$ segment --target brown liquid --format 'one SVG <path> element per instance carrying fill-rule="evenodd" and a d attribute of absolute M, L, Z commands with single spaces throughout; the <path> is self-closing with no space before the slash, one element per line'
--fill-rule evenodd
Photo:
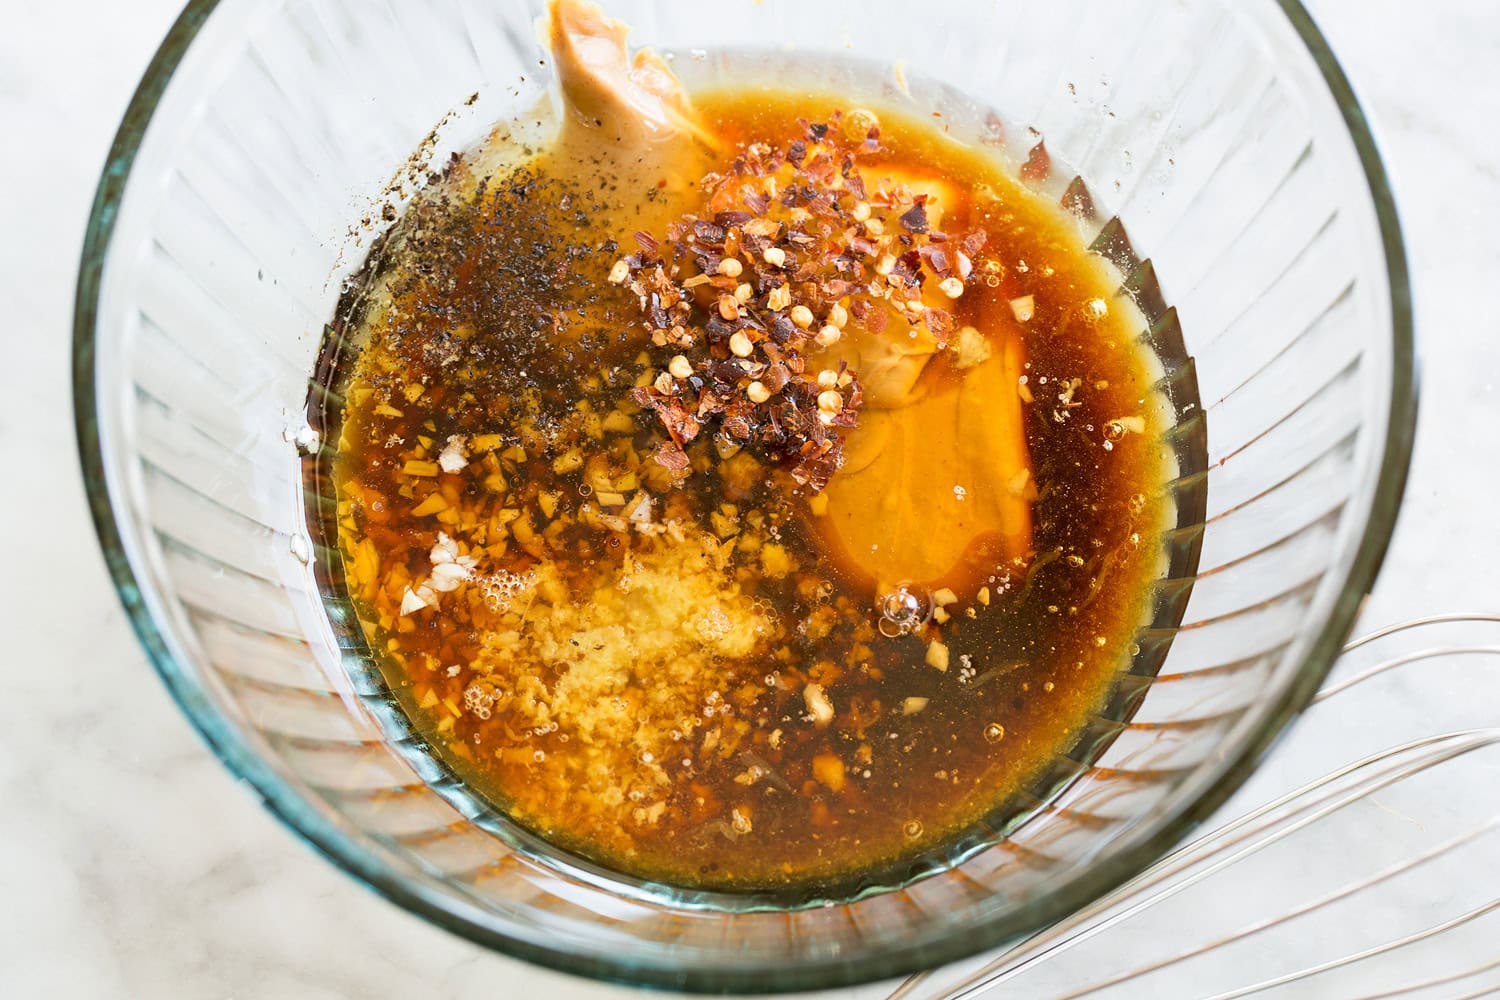
<path fill-rule="evenodd" d="M 932 127 L 879 109 L 881 149 L 859 167 L 934 173 L 950 185 L 948 218 L 986 230 L 994 284 L 979 280 L 951 308 L 999 349 L 998 330 L 1019 331 L 1025 359 L 1022 417 L 1034 486 L 1030 549 L 1017 558 L 990 535 L 964 548 L 957 567 L 933 569 L 918 595 L 949 587 L 955 600 L 918 634 L 887 638 L 878 629 L 882 560 L 848 549 L 873 529 L 829 532 L 825 501 L 846 512 L 858 499 L 838 498 L 838 476 L 819 499 L 746 451 L 724 460 L 705 439 L 689 448 L 695 472 L 679 485 L 653 459 L 660 427 L 628 402 L 631 386 L 650 382 L 665 356 L 643 341 L 633 296 L 606 283 L 621 226 L 657 228 L 702 200 L 690 186 L 625 190 L 564 150 L 480 181 L 462 161 L 408 212 L 391 241 L 347 336 L 364 347 L 343 379 L 345 409 L 334 476 L 348 592 L 392 693 L 440 758 L 471 790 L 544 838 L 615 870 L 693 888 L 782 891 L 848 885 L 938 848 L 1024 793 L 1106 701 L 1115 671 L 1128 663 L 1147 588 L 1158 574 L 1170 463 L 1159 441 L 1164 409 L 1150 394 L 1156 363 L 1136 342 L 1140 315 L 1112 294 L 1119 279 L 1084 249 L 1073 221 L 979 153 L 947 141 Z M 879 419 L 894 423 L 942 411 L 912 432 L 906 478 L 862 484 L 884 502 L 876 528 L 921 559 L 921 537 L 938 537 L 993 448 L 983 399 L 970 408 L 897 409 Z M 727 149 L 755 140 L 784 145 L 841 106 L 831 98 L 743 91 L 696 96 L 703 119 Z M 921 375 L 929 401 L 966 388 L 950 348 Z M 464 557 L 454 590 L 434 590 L 438 562 Z M 451 437 L 461 437 L 462 468 L 446 473 L 438 457 Z M 1011 301 L 1030 294 L 1035 315 L 1018 323 Z M 846 440 L 856 454 L 864 424 Z"/>

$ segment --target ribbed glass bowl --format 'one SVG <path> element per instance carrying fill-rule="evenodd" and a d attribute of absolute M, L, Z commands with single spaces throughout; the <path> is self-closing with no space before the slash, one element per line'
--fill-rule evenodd
<path fill-rule="evenodd" d="M 746 906 L 632 882 L 573 862 L 475 807 L 399 728 L 349 626 L 319 598 L 336 556 L 308 536 L 306 465 L 327 459 L 306 423 L 310 377 L 342 284 L 367 252 L 367 231 L 409 155 L 451 110 L 431 150 L 459 147 L 544 94 L 551 68 L 534 38 L 542 0 L 204 0 L 190 4 L 155 57 L 128 111 L 103 175 L 85 244 L 76 309 L 75 401 L 80 449 L 99 535 L 122 600 L 163 679 L 215 751 L 297 833 L 378 892 L 438 924 L 495 949 L 576 973 L 668 987 L 760 991 L 823 987 L 895 975 L 1001 945 L 1072 911 L 1139 871 L 1230 794 L 1320 683 L 1376 573 L 1396 513 L 1411 442 L 1414 407 L 1408 278 L 1390 192 L 1355 97 L 1306 13 L 1292 0 L 846 3 L 741 0 L 708 5 L 618 0 L 610 8 L 696 84 L 759 66 L 835 86 L 855 64 L 884 80 L 882 100 L 925 112 L 958 94 L 1002 117 L 1012 162 L 1040 135 L 1093 191 L 1099 249 L 1120 263 L 1151 324 L 1141 335 L 1165 351 L 1181 420 L 1169 444 L 1197 458 L 1172 485 L 1182 526 L 1166 540 L 1175 557 L 1136 657 L 1123 658 L 1114 719 L 1100 718 L 1054 788 L 1010 834 L 895 889 L 813 907 Z"/>

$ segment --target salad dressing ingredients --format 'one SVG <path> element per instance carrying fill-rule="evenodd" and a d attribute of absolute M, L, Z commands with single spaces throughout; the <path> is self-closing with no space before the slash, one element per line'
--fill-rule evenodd
<path fill-rule="evenodd" d="M 686 96 L 662 59 L 625 49 L 625 28 L 585 3 L 557 0 L 545 31 L 562 84 L 553 140 L 526 154 L 501 129 L 415 200 L 340 308 L 338 331 L 360 350 L 331 376 L 345 407 L 322 429 L 338 444 L 330 525 L 343 559 L 342 586 L 394 697 L 443 763 L 471 792 L 554 844 L 624 873 L 705 889 L 827 896 L 890 877 L 1020 800 L 1104 702 L 1143 614 L 1170 511 L 1159 488 L 1173 472 L 1159 442 L 1164 410 L 1132 303 L 1110 297 L 1119 278 L 1084 250 L 1068 217 L 982 155 L 889 108 L 850 107 L 844 97 L 747 88 Z"/>

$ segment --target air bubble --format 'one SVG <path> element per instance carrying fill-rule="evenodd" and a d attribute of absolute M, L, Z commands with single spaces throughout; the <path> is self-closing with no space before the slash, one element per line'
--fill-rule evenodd
<path fill-rule="evenodd" d="M 991 723 L 985 729 L 983 733 L 985 739 L 990 743 L 998 743 L 1004 738 L 1005 732 L 1004 727 L 998 723 Z"/>
<path fill-rule="evenodd" d="M 536 582 L 536 574 L 532 571 L 518 573 L 507 570 L 500 570 L 492 574 L 473 577 L 473 581 L 485 598 L 490 609 L 498 613 L 504 613 L 509 611 L 518 598 L 529 595 Z"/>
<path fill-rule="evenodd" d="M 902 827 L 903 835 L 909 839 L 917 839 L 923 834 L 923 825 L 919 820 L 913 819 L 905 822 Z"/>
<path fill-rule="evenodd" d="M 912 585 L 902 584 L 879 598 L 876 607 L 880 616 L 878 626 L 882 635 L 893 638 L 910 634 L 925 625 L 931 614 L 932 602 L 929 594 L 916 588 Z"/>
<path fill-rule="evenodd" d="M 729 615 L 716 605 L 706 609 L 693 620 L 692 624 L 700 641 L 706 644 L 718 643 L 733 631 L 733 623 Z"/>

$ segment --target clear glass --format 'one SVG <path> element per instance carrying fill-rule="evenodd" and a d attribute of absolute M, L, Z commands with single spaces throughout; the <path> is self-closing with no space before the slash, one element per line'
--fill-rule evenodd
<path fill-rule="evenodd" d="M 206 0 L 189 5 L 146 74 L 107 163 L 87 238 L 77 299 L 75 386 L 79 441 L 100 538 L 126 609 L 164 680 L 217 753 L 292 828 L 350 873 L 429 920 L 497 949 L 575 973 L 675 988 L 760 991 L 823 987 L 909 973 L 1004 944 L 1074 911 L 1138 873 L 1227 797 L 1320 684 L 1377 569 L 1400 500 L 1414 418 L 1409 293 L 1397 222 L 1376 153 L 1348 85 L 1304 11 L 1292 1 L 1019 5 L 936 0 L 923 4 L 722 3 L 692 18 L 664 0 L 618 0 L 609 7 L 696 83 L 758 66 L 834 87 L 855 62 L 886 80 L 884 99 L 925 111 L 958 95 L 1003 116 L 1012 160 L 1040 135 L 1094 192 L 1098 250 L 1120 263 L 1152 326 L 1141 334 L 1180 359 L 1169 367 L 1182 419 L 1170 444 L 1205 443 L 1207 462 L 1172 483 L 1184 526 L 1168 540 L 1174 567 L 1117 690 L 1130 722 L 1099 722 L 1057 772 L 1069 776 L 1015 828 L 901 888 L 817 908 L 724 908 L 717 900 L 634 883 L 569 862 L 490 815 L 479 815 L 400 731 L 344 620 L 320 602 L 318 578 L 337 564 L 306 533 L 304 456 L 321 451 L 304 422 L 311 374 L 342 283 L 366 252 L 359 224 L 401 193 L 407 158 L 442 119 L 429 153 L 459 147 L 544 94 L 550 69 L 534 37 L 541 1 Z"/>

